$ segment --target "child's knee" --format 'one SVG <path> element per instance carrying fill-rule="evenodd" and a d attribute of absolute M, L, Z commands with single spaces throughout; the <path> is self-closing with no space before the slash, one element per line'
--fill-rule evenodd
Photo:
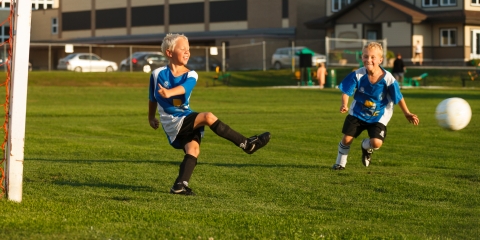
<path fill-rule="evenodd" d="M 210 112 L 206 112 L 204 116 L 206 122 L 212 124 L 218 119 L 214 114 Z"/>
<path fill-rule="evenodd" d="M 372 148 L 376 149 L 376 150 L 380 148 L 383 144 L 383 141 L 380 139 L 372 138 L 371 140 L 371 144 Z"/>

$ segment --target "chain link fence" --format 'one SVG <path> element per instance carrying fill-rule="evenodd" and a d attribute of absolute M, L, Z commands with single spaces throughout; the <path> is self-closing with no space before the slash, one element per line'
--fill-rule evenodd
<path fill-rule="evenodd" d="M 191 57 L 191 62 L 198 59 L 204 62 L 201 68 L 194 70 L 201 71 L 210 71 L 215 70 L 216 65 L 220 66 L 222 71 L 251 70 L 267 70 L 273 68 L 272 57 L 277 48 L 297 46 L 305 46 L 320 54 L 325 54 L 325 39 L 291 41 L 283 39 L 270 39 L 266 40 L 256 39 L 239 39 L 226 42 L 222 42 L 217 46 L 196 46 L 192 44 L 190 47 Z M 57 66 L 60 59 L 65 57 L 71 53 L 93 53 L 105 60 L 117 62 L 120 70 L 120 62 L 136 52 L 144 51 L 159 52 L 161 51 L 160 45 L 156 46 L 150 45 L 113 45 L 91 44 L 63 43 L 31 43 L 30 48 L 30 62 L 34 71 L 52 71 L 57 70 Z M 67 53 L 66 48 L 72 50 Z"/>

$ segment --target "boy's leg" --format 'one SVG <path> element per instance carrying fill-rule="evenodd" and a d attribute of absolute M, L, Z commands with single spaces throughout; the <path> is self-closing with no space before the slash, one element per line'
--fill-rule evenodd
<path fill-rule="evenodd" d="M 195 193 L 188 187 L 188 183 L 190 178 L 197 163 L 197 158 L 191 155 L 187 154 L 184 157 L 183 161 L 180 166 L 179 173 L 179 174 L 174 184 L 170 190 L 170 193 L 174 194 L 189 195 L 195 195 Z"/>
<path fill-rule="evenodd" d="M 219 136 L 228 140 L 235 144 L 237 146 L 243 149 L 246 153 L 251 154 L 267 144 L 270 139 L 270 133 L 266 132 L 262 134 L 253 136 L 248 139 L 241 134 L 230 128 L 228 125 L 218 119 L 210 126 L 211 130 Z"/>
<path fill-rule="evenodd" d="M 336 162 L 333 166 L 332 169 L 337 170 L 344 170 L 347 162 L 348 154 L 350 150 L 350 146 L 353 141 L 354 138 L 352 136 L 344 135 L 338 146 L 338 152 L 336 160 Z"/>
<path fill-rule="evenodd" d="M 192 132 L 184 136 L 180 139 L 180 145 L 184 145 L 183 149 L 185 153 L 184 158 L 179 168 L 179 173 L 177 178 L 174 183 L 173 187 L 171 188 L 170 192 L 174 194 L 191 195 L 195 195 L 192 191 L 188 186 L 190 179 L 197 164 L 197 159 L 199 155 L 200 149 L 199 149 L 201 141 L 202 131 L 201 129 L 197 129 Z"/>
<path fill-rule="evenodd" d="M 221 120 L 217 119 L 210 127 L 211 130 L 219 136 L 228 140 L 235 144 L 237 146 L 243 148 L 247 140 L 247 138 L 241 134 L 237 132 L 221 121 Z"/>
<path fill-rule="evenodd" d="M 351 115 L 347 115 L 344 122 L 342 129 L 343 136 L 341 141 L 338 146 L 338 152 L 336 162 L 332 168 L 335 170 L 343 170 L 346 164 L 348 155 L 350 148 L 350 146 L 356 136 L 357 137 L 364 130 L 361 126 L 361 123 L 359 119 Z"/>
<path fill-rule="evenodd" d="M 370 138 L 363 139 L 361 144 L 362 154 L 362 162 L 364 166 L 368 167 L 371 161 L 371 154 L 372 156 L 374 150 L 378 150 L 381 147 L 386 136 L 387 131 L 386 126 L 380 123 L 374 123 L 376 124 L 372 124 L 367 128 L 368 132 Z"/>

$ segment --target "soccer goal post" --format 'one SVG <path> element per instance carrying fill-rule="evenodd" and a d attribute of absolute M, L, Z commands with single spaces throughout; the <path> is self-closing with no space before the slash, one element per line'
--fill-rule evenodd
<path fill-rule="evenodd" d="M 387 40 L 385 39 L 372 40 L 366 39 L 335 38 L 326 37 L 325 45 L 327 58 L 327 65 L 332 66 L 351 66 L 358 67 L 363 65 L 361 57 L 362 51 L 364 46 L 371 42 L 378 42 L 382 45 L 384 52 L 384 56 L 383 66 L 387 66 Z"/>
<path fill-rule="evenodd" d="M 7 143 L 4 148 L 5 166 L 5 189 L 8 199 L 17 202 L 22 202 L 23 180 L 24 146 L 25 140 L 26 107 L 29 64 L 30 35 L 31 25 L 31 0 L 11 0 L 11 8 L 10 37 L 9 41 L 11 49 L 11 57 L 6 63 L 10 71 L 10 84 L 6 86 L 7 90 L 6 103 L 8 106 L 8 122 L 6 131 Z"/>

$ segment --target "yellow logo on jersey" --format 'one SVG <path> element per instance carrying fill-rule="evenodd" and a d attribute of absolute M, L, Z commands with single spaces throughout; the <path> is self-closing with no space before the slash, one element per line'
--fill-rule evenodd
<path fill-rule="evenodd" d="M 178 107 L 182 105 L 182 103 L 181 99 L 173 99 L 173 105 L 176 107 Z"/>
<path fill-rule="evenodd" d="M 375 103 L 372 102 L 368 100 L 366 100 L 364 104 L 365 107 L 370 108 L 375 106 Z"/>

